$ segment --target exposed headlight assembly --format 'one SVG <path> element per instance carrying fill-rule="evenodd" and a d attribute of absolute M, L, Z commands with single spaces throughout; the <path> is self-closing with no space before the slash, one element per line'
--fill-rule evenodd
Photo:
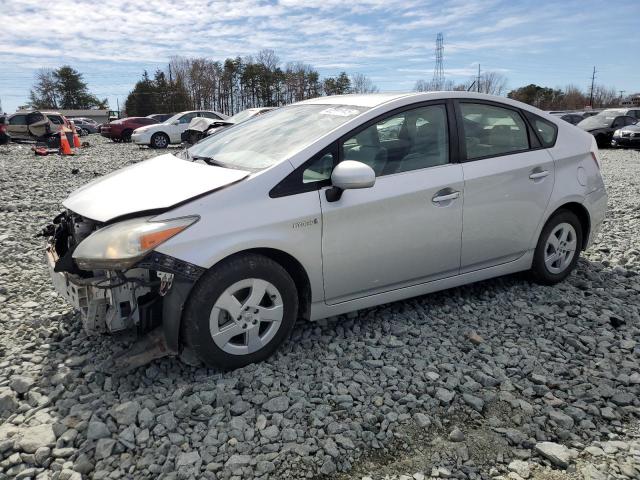
<path fill-rule="evenodd" d="M 87 270 L 107 269 L 112 270 L 124 270 L 130 268 L 152 250 L 161 244 L 184 230 L 197 221 L 200 217 L 190 216 L 170 220 L 150 221 L 150 217 L 137 218 L 116 223 L 98 230 L 82 241 L 73 252 L 73 258 L 80 269 Z"/>

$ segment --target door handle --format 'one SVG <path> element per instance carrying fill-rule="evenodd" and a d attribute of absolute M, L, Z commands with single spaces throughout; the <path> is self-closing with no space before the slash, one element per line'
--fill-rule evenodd
<path fill-rule="evenodd" d="M 540 171 L 532 173 L 529 176 L 530 179 L 534 180 L 543 178 L 549 175 L 549 171 Z"/>
<path fill-rule="evenodd" d="M 432 202 L 435 203 L 439 203 L 448 201 L 453 200 L 459 198 L 461 192 L 457 191 L 452 191 L 448 193 L 439 194 L 442 192 L 438 192 L 433 198 L 432 196 Z"/>

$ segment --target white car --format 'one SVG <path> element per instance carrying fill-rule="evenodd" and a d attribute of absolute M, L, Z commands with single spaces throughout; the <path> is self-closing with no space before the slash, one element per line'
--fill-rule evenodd
<path fill-rule="evenodd" d="M 162 123 L 150 125 L 138 128 L 131 134 L 131 141 L 139 145 L 146 145 L 157 149 L 167 148 L 169 144 L 176 144 L 181 142 L 181 135 L 188 127 L 192 119 L 198 117 L 204 117 L 216 120 L 223 120 L 228 117 L 221 113 L 213 111 L 187 111 L 178 113 Z"/>
<path fill-rule="evenodd" d="M 322 97 L 283 107 L 213 135 L 188 150 L 160 156 L 101 177 L 71 194 L 64 202 L 66 209 L 45 232 L 50 236 L 47 252 L 51 275 L 58 291 L 81 311 L 86 330 L 107 332 L 136 327 L 162 333 L 164 353 L 189 348 L 207 364 L 230 369 L 267 358 L 287 337 L 297 319 L 314 320 L 520 271 L 529 271 L 534 280 L 548 285 L 562 281 L 574 269 L 581 251 L 590 246 L 604 219 L 608 196 L 599 170 L 597 145 L 591 135 L 533 107 L 509 99 L 466 92 L 354 95 Z"/>

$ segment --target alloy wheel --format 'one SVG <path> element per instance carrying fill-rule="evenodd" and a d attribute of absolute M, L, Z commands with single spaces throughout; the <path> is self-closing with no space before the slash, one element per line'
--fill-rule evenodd
<path fill-rule="evenodd" d="M 236 282 L 224 291 L 216 301 L 211 311 L 209 323 L 210 333 L 216 345 L 226 353 L 237 355 L 245 355 L 253 353 L 267 345 L 277 333 L 283 320 L 284 308 L 281 294 L 273 284 L 265 280 L 254 278 L 250 278 Z"/>
<path fill-rule="evenodd" d="M 558 224 L 551 232 L 546 243 L 544 253 L 544 259 L 545 265 L 549 272 L 555 274 L 562 273 L 571 264 L 577 248 L 577 236 L 574 227 L 568 223 L 564 222 Z"/>

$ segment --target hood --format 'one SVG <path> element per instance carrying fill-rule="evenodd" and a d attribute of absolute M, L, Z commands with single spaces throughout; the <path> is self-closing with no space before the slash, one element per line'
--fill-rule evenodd
<path fill-rule="evenodd" d="M 137 133 L 138 132 L 144 132 L 152 129 L 157 127 L 158 125 L 162 125 L 160 124 L 152 124 L 150 125 L 142 126 L 135 129 Z"/>
<path fill-rule="evenodd" d="M 195 163 L 180 159 L 170 154 L 166 154 L 116 171 L 93 181 L 73 192 L 63 203 L 64 207 L 84 217 L 101 222 L 106 222 L 121 216 L 141 212 L 167 209 L 192 198 L 218 189 L 239 181 L 248 176 L 249 172 Z"/>

